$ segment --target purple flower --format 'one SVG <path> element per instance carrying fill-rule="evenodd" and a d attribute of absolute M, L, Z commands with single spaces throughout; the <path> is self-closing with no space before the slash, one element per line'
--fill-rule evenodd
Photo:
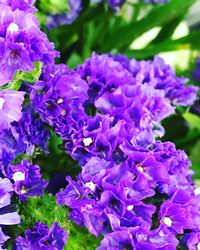
<path fill-rule="evenodd" d="M 121 149 L 127 156 L 126 160 L 122 163 L 115 164 L 113 160 L 109 162 L 101 158 L 95 157 L 90 157 L 85 165 L 82 165 L 82 171 L 77 178 L 77 182 L 73 181 L 68 177 L 67 179 L 69 183 L 65 190 L 57 194 L 57 203 L 61 205 L 68 205 L 72 210 L 72 216 L 69 217 L 80 225 L 85 225 L 91 233 L 95 235 L 104 234 L 105 238 L 102 243 L 104 247 L 110 244 L 115 246 L 119 246 L 123 248 L 125 244 L 131 244 L 137 249 L 147 247 L 151 249 L 161 249 L 167 247 L 171 249 L 176 249 L 178 242 L 176 238 L 176 234 L 183 234 L 185 229 L 193 230 L 199 228 L 199 213 L 200 209 L 190 177 L 191 174 L 189 170 L 190 163 L 183 151 L 177 151 L 172 143 L 165 143 L 157 142 L 148 149 L 137 150 L 132 146 L 123 144 Z M 127 241 L 118 241 L 114 236 L 124 230 L 129 240 Z M 131 229 L 139 226 L 146 229 L 145 232 L 138 232 L 136 235 L 129 238 Z M 184 183 L 179 182 L 184 178 Z M 156 225 L 156 229 L 150 229 Z"/>
<path fill-rule="evenodd" d="M 58 224 L 57 222 L 54 222 L 48 230 L 48 225 L 41 223 L 43 222 L 37 222 L 34 227 L 33 231 L 29 230 L 31 229 L 26 230 L 25 234 L 25 238 L 18 236 L 15 243 L 14 249 L 16 250 L 35 249 L 48 250 L 52 249 L 61 250 L 63 249 L 67 241 L 68 235 Z"/>
<path fill-rule="evenodd" d="M 43 149 L 45 153 L 48 153 L 48 140 L 50 136 L 49 132 L 45 129 L 44 123 L 42 122 L 40 118 L 38 118 L 34 112 L 32 107 L 28 106 L 25 106 L 23 110 L 21 119 L 18 122 L 12 123 L 13 128 L 15 128 L 16 134 L 17 132 L 20 136 L 21 140 L 25 146 L 26 148 L 26 153 L 30 155 L 32 155 L 33 152 L 36 147 L 39 148 Z"/>
<path fill-rule="evenodd" d="M 184 246 L 187 246 L 189 250 L 195 250 L 199 248 L 200 246 L 200 233 L 199 231 L 195 231 L 187 234 L 185 234 L 184 239 Z"/>
<path fill-rule="evenodd" d="M 39 166 L 35 165 L 32 164 L 27 161 L 23 160 L 20 164 L 16 165 L 9 165 L 6 169 L 5 171 L 8 178 L 14 182 L 13 186 L 14 190 L 19 196 L 22 200 L 26 199 L 26 197 L 33 196 L 39 196 L 43 195 L 44 190 L 48 183 L 49 182 L 41 179 L 42 175 L 41 175 Z"/>
<path fill-rule="evenodd" d="M 7 5 L 11 7 L 13 11 L 17 9 L 28 12 L 32 12 L 37 10 L 32 6 L 36 0 L 0 0 L 0 4 L 4 4 Z"/>
<path fill-rule="evenodd" d="M 197 60 L 196 65 L 196 67 L 193 73 L 193 75 L 192 75 L 194 80 L 198 82 L 200 82 L 200 56 Z"/>
<path fill-rule="evenodd" d="M 68 25 L 72 23 L 78 16 L 80 13 L 82 9 L 82 0 L 75 0 L 77 1 L 72 0 L 68 0 L 69 8 L 68 12 L 65 14 L 59 14 L 49 15 L 47 18 L 47 27 L 50 29 L 54 28 L 61 25 Z"/>
<path fill-rule="evenodd" d="M 14 121 L 19 121 L 22 115 L 22 106 L 24 99 L 25 92 L 24 94 L 24 92 L 8 90 L 2 90 L 4 91 L 0 91 L 0 118 L 1 116 L 0 123 L 0 129 L 1 131 L 5 129 L 7 129 L 11 127 L 11 125 L 10 123 Z"/>
<path fill-rule="evenodd" d="M 181 190 L 177 190 L 173 197 L 169 200 L 165 201 L 162 205 L 160 209 L 159 217 L 161 221 L 161 223 L 165 224 L 168 228 L 171 228 L 173 229 L 178 233 L 183 235 L 184 229 L 193 229 L 195 226 L 193 220 L 191 202 L 193 197 L 192 197 L 190 193 L 188 193 L 180 189 Z M 183 223 L 184 220 L 184 225 Z"/>
<path fill-rule="evenodd" d="M 31 90 L 31 100 L 34 107 L 43 120 L 55 129 L 56 133 L 64 139 L 67 153 L 80 163 L 81 171 L 74 181 L 67 176 L 68 186 L 56 195 L 58 205 L 65 205 L 71 208 L 70 218 L 81 226 L 86 226 L 89 232 L 97 236 L 101 234 L 106 236 L 101 245 L 102 249 L 122 249 L 128 246 L 132 249 L 176 249 L 178 242 L 176 238 L 178 234 L 183 234 L 185 230 L 199 230 L 199 213 L 200 209 L 193 182 L 191 178 L 190 162 L 184 152 L 175 148 L 174 144 L 169 142 L 163 143 L 155 139 L 156 136 L 162 136 L 164 131 L 160 123 L 166 117 L 175 111 L 174 105 L 191 105 L 196 95 L 197 88 L 184 86 L 185 80 L 177 77 L 172 69 L 156 56 L 153 62 L 130 60 L 123 56 L 99 55 L 93 53 L 92 57 L 88 59 L 73 71 L 63 66 L 48 67 L 44 70 L 39 82 Z M 186 217 L 184 226 L 182 221 Z M 123 236 L 119 238 L 122 231 Z"/>
<path fill-rule="evenodd" d="M 0 178 L 0 223 L 2 227 L 1 227 L 0 228 L 0 248 L 7 239 L 9 239 L 9 237 L 3 234 L 2 228 L 3 227 L 6 225 L 12 225 L 19 224 L 20 222 L 20 218 L 17 212 L 13 212 L 8 206 L 11 202 L 11 194 L 13 190 L 13 186 L 9 179 L 5 178 Z"/>
<path fill-rule="evenodd" d="M 119 55 L 113 58 L 123 64 L 125 68 L 129 70 L 133 75 L 136 80 L 142 84 L 147 84 L 154 87 L 154 88 L 164 92 L 166 98 L 168 98 L 170 102 L 174 105 L 178 105 L 187 106 L 192 105 L 195 101 L 198 88 L 193 86 L 185 86 L 189 79 L 177 77 L 173 69 L 169 65 L 165 64 L 164 60 L 156 55 L 153 61 L 137 61 L 134 59 L 129 59 L 121 55 Z"/>
<path fill-rule="evenodd" d="M 155 4 L 160 3 L 166 3 L 169 1 L 167 0 L 144 0 L 145 3 L 151 3 Z"/>
<path fill-rule="evenodd" d="M 1 72 L 0 81 L 0 86 L 5 84 L 12 80 L 13 77 L 16 70 L 28 71 L 32 71 L 34 68 L 33 62 L 40 61 L 46 64 L 54 62 L 54 58 L 58 55 L 54 50 L 54 45 L 48 41 L 47 37 L 44 33 L 40 31 L 39 24 L 37 18 L 33 14 L 17 9 L 14 12 L 10 7 L 1 4 L 0 23 L 1 28 L 0 33 L 0 68 Z"/>
<path fill-rule="evenodd" d="M 94 3 L 107 2 L 108 4 L 113 10 L 118 11 L 119 11 L 121 6 L 122 6 L 123 3 L 125 3 L 125 0 L 91 0 L 92 3 Z"/>
<path fill-rule="evenodd" d="M 48 146 L 49 132 L 45 129 L 43 124 L 40 118 L 35 117 L 33 110 L 29 105 L 22 110 L 21 119 L 17 122 L 12 122 L 9 129 L 4 129 L 0 134 L 0 164 L 7 165 L 18 155 L 24 153 L 28 155 L 32 155 L 36 147 L 42 148 L 48 154 Z M 15 110 L 17 104 L 15 104 L 13 109 Z"/>
<path fill-rule="evenodd" d="M 84 222 L 83 220 L 83 216 L 82 215 L 78 209 L 73 209 L 71 213 L 69 214 L 69 218 L 74 221 L 74 222 L 80 226 L 82 226 Z"/>
<path fill-rule="evenodd" d="M 98 55 L 94 53 L 91 58 L 87 59 L 84 64 L 80 65 L 75 71 L 71 71 L 63 66 L 57 66 L 53 68 L 48 68 L 43 73 L 40 81 L 34 86 L 31 95 L 31 100 L 35 108 L 45 122 L 48 122 L 64 140 L 67 140 L 66 147 L 67 152 L 75 159 L 80 160 L 83 165 L 92 156 L 98 156 L 103 157 L 107 160 L 123 161 L 124 156 L 119 146 L 125 140 L 129 142 L 135 147 L 139 148 L 144 147 L 148 147 L 154 141 L 156 136 L 161 136 L 165 133 L 160 123 L 163 119 L 175 111 L 174 104 L 181 104 L 186 105 L 185 99 L 190 104 L 196 95 L 196 88 L 182 85 L 181 79 L 176 77 L 174 71 L 159 58 L 155 58 L 155 62 L 136 62 L 133 58 L 130 62 L 125 58 L 119 55 L 115 58 L 107 55 Z M 126 69 L 130 63 L 129 71 Z M 174 86 L 178 88 L 174 92 Z"/>

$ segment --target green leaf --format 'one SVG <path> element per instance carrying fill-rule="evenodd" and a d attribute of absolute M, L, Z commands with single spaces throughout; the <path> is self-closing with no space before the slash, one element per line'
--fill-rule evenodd
<path fill-rule="evenodd" d="M 40 62 L 34 62 L 34 70 L 30 72 L 16 71 L 14 75 L 13 80 L 8 83 L 0 88 L 0 90 L 18 90 L 21 86 L 22 82 L 25 81 L 23 82 L 33 83 L 37 82 L 41 74 L 42 70 L 42 63 Z"/>
<path fill-rule="evenodd" d="M 186 13 L 188 9 L 195 1 L 196 0 L 189 0 L 185 1 L 179 0 L 173 0 L 168 3 L 169 4 L 154 7 L 150 13 L 146 16 L 140 20 L 138 21 L 131 22 L 130 24 L 123 27 L 119 27 L 115 32 L 111 32 L 109 37 L 107 37 L 107 40 L 103 49 L 103 51 L 108 51 L 112 49 L 114 47 L 120 50 L 122 50 L 127 49 L 127 48 L 132 42 L 135 39 L 147 31 L 157 26 L 161 26 L 170 21 L 173 20 Z"/>
<path fill-rule="evenodd" d="M 192 128 L 195 128 L 199 130 L 200 132 L 200 117 L 194 114 L 187 112 L 189 113 L 185 113 L 183 116 L 188 123 Z"/>
<path fill-rule="evenodd" d="M 156 54 L 163 52 L 176 51 L 187 49 L 194 50 L 200 50 L 200 43 L 198 42 L 200 39 L 200 32 L 198 31 L 193 31 L 188 34 L 188 35 L 178 39 L 173 40 L 169 40 L 161 43 L 155 44 L 151 44 L 144 49 L 138 50 L 126 50 L 125 53 L 128 57 L 133 57 L 139 59 L 143 59 L 147 58 L 152 57 Z"/>
<path fill-rule="evenodd" d="M 68 10 L 69 9 L 68 2 L 67 0 L 40 0 L 39 3 L 39 8 L 45 12 L 47 12 L 51 14 L 66 13 Z"/>
<path fill-rule="evenodd" d="M 196 179 L 200 179 L 200 159 L 199 155 L 200 149 L 200 140 L 198 140 L 198 141 L 194 147 L 193 148 L 189 157 L 192 163 L 192 169 L 196 170 L 195 171 L 195 173 L 194 178 Z"/>
<path fill-rule="evenodd" d="M 41 74 L 42 70 L 42 63 L 40 62 L 34 62 L 34 70 L 30 72 L 21 72 L 20 74 L 20 78 L 21 80 L 26 82 L 33 83 L 37 81 L 38 81 L 39 78 Z"/>

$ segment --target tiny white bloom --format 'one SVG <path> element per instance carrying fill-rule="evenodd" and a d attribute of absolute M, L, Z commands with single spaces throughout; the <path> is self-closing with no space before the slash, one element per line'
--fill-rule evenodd
<path fill-rule="evenodd" d="M 12 23 L 8 26 L 7 30 L 11 33 L 18 32 L 19 31 L 19 27 L 16 23 Z"/>
<path fill-rule="evenodd" d="M 88 181 L 85 185 L 85 187 L 91 188 L 90 189 L 91 191 L 95 191 L 96 186 L 91 180 L 89 183 Z"/>
<path fill-rule="evenodd" d="M 91 145 L 93 141 L 92 138 L 88 137 L 89 138 L 84 138 L 83 141 L 83 143 L 86 147 Z"/>
<path fill-rule="evenodd" d="M 164 217 L 162 220 L 164 224 L 165 224 L 170 227 L 171 227 L 172 223 L 172 220 L 168 217 Z"/>
<path fill-rule="evenodd" d="M 12 177 L 12 178 L 15 182 L 18 181 L 24 181 L 25 179 L 25 174 L 23 172 L 19 171 L 17 172 L 15 172 Z"/>
<path fill-rule="evenodd" d="M 134 206 L 133 205 L 129 205 L 128 207 L 127 205 L 127 210 L 129 211 L 133 210 Z"/>

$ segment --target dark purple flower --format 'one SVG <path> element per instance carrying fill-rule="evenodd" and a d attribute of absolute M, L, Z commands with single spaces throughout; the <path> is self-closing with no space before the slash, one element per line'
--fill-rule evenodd
<path fill-rule="evenodd" d="M 196 65 L 196 67 L 193 73 L 193 79 L 198 82 L 200 82 L 200 56 L 197 60 Z"/>
<path fill-rule="evenodd" d="M 23 250 L 27 249 L 34 250 L 32 249 L 45 250 L 62 250 L 67 242 L 68 234 L 59 226 L 57 222 L 54 222 L 49 229 L 47 225 L 40 222 L 37 222 L 34 227 L 33 231 L 29 230 L 31 229 L 26 230 L 25 234 L 25 238 L 18 236 L 15 243 L 14 249 L 17 250 Z"/>
<path fill-rule="evenodd" d="M 30 162 L 23 160 L 20 164 L 16 165 L 10 165 L 6 168 L 5 172 L 7 177 L 14 182 L 13 187 L 15 192 L 19 195 L 20 199 L 26 199 L 26 197 L 33 196 L 39 196 L 43 195 L 44 190 L 48 183 L 48 181 L 42 180 L 42 175 L 41 175 L 39 166 L 31 164 Z"/>
<path fill-rule="evenodd" d="M 21 113 L 21 119 L 18 121 L 12 122 L 9 129 L 4 129 L 0 134 L 0 164 L 7 165 L 18 155 L 24 153 L 28 155 L 32 155 L 36 147 L 42 148 L 47 154 L 48 150 L 48 145 L 49 133 L 44 127 L 44 125 L 40 118 L 35 117 L 33 110 L 30 106 L 26 106 Z M 17 101 L 12 109 L 15 110 L 17 106 L 16 107 Z M 1 116 L 8 115 L 8 113 L 5 113 Z M 16 113 L 12 115 L 16 117 Z M 13 102 L 12 105 L 13 107 Z"/>
<path fill-rule="evenodd" d="M 41 120 L 42 119 L 38 118 L 34 112 L 32 107 L 28 106 L 25 106 L 23 110 L 21 119 L 18 122 L 12 123 L 13 128 L 15 128 L 16 134 L 17 132 L 20 136 L 21 140 L 25 146 L 26 148 L 26 153 L 30 155 L 33 153 L 35 148 L 39 148 L 43 149 L 45 153 L 48 153 L 48 139 L 51 137 L 47 129 L 46 131 L 44 124 Z"/>
<path fill-rule="evenodd" d="M 69 218 L 74 221 L 74 222 L 80 226 L 83 225 L 84 221 L 83 223 L 83 216 L 78 209 L 73 209 L 71 213 L 69 214 Z"/>

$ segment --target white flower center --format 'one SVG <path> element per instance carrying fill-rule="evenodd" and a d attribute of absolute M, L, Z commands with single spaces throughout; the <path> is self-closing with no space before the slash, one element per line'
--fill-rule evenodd
<path fill-rule="evenodd" d="M 67 112 L 65 111 L 67 110 L 62 110 L 61 113 L 62 116 L 65 116 Z"/>
<path fill-rule="evenodd" d="M 196 195 L 199 195 L 200 193 L 200 188 L 198 186 L 194 191 L 195 196 Z"/>
<path fill-rule="evenodd" d="M 83 143 L 86 147 L 91 145 L 93 141 L 92 138 L 88 137 L 88 138 L 83 139 Z"/>
<path fill-rule="evenodd" d="M 59 104 L 63 103 L 63 99 L 61 98 L 60 97 L 57 101 L 57 104 Z"/>
<path fill-rule="evenodd" d="M 170 227 L 171 227 L 172 223 L 172 220 L 168 217 L 163 217 L 163 220 L 162 218 L 163 223 Z"/>
<path fill-rule="evenodd" d="M 3 105 L 5 102 L 5 100 L 4 99 L 0 97 L 0 110 L 2 110 L 3 106 Z"/>
<path fill-rule="evenodd" d="M 24 187 L 22 187 L 21 192 L 22 195 L 27 193 L 28 189 L 27 191 Z"/>
<path fill-rule="evenodd" d="M 198 243 L 197 246 L 197 250 L 200 250 L 200 243 Z"/>
<path fill-rule="evenodd" d="M 95 191 L 96 186 L 91 180 L 89 183 L 88 181 L 85 185 L 85 187 L 91 188 L 90 189 L 91 191 Z"/>
<path fill-rule="evenodd" d="M 144 170 L 143 166 L 139 165 L 138 164 L 138 169 L 140 172 L 144 172 Z"/>
<path fill-rule="evenodd" d="M 129 205 L 128 207 L 127 205 L 127 210 L 130 211 L 132 211 L 134 207 L 133 205 Z"/>
<path fill-rule="evenodd" d="M 15 172 L 12 177 L 12 178 L 15 182 L 18 181 L 24 181 L 25 179 L 25 174 L 23 172 L 19 171 L 20 172 Z"/>
<path fill-rule="evenodd" d="M 12 23 L 8 26 L 7 30 L 11 33 L 18 32 L 19 31 L 19 27 L 16 23 Z"/>

